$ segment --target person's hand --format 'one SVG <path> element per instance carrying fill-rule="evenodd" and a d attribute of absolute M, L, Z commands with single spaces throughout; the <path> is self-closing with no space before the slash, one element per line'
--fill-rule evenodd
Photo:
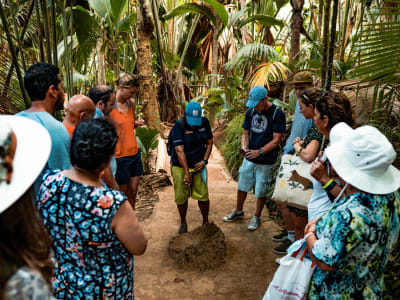
<path fill-rule="evenodd" d="M 315 230 L 316 224 L 318 220 L 319 219 L 315 219 L 311 221 L 306 225 L 305 229 L 304 233 L 305 231 L 305 235 L 308 232 L 314 232 L 315 234 Z"/>
<path fill-rule="evenodd" d="M 245 157 L 248 159 L 254 159 L 260 156 L 261 154 L 257 151 L 259 150 L 246 150 L 245 153 Z"/>
<path fill-rule="evenodd" d="M 186 173 L 184 179 L 184 184 L 190 186 L 191 182 L 191 177 L 189 173 Z"/>
<path fill-rule="evenodd" d="M 202 170 L 205 166 L 205 162 L 203 161 L 198 162 L 196 165 L 195 163 L 194 169 L 197 173 L 198 172 Z"/>
<path fill-rule="evenodd" d="M 312 177 L 313 177 L 321 183 L 324 184 L 329 181 L 330 178 L 329 178 L 328 174 L 327 169 L 324 163 L 320 162 L 318 159 L 314 161 L 310 170 L 310 173 Z"/>
<path fill-rule="evenodd" d="M 144 119 L 140 118 L 138 118 L 135 122 L 136 126 L 140 127 L 141 126 L 145 125 L 145 123 Z"/>
<path fill-rule="evenodd" d="M 292 142 L 292 146 L 293 145 L 297 143 L 299 143 L 303 141 L 300 137 L 296 137 Z"/>

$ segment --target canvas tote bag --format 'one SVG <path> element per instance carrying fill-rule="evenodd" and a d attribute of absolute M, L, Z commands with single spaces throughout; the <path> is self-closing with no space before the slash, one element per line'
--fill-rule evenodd
<path fill-rule="evenodd" d="M 291 206 L 303 209 L 307 209 L 307 205 L 313 192 L 312 176 L 310 174 L 312 163 L 308 163 L 301 159 L 298 155 L 287 154 L 282 156 L 281 162 L 276 179 L 272 199 L 278 202 L 287 203 Z M 323 138 L 320 149 L 320 152 L 323 148 L 325 138 Z"/>

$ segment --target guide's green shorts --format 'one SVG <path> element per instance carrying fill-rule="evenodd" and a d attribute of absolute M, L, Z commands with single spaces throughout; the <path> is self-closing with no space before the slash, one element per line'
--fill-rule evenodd
<path fill-rule="evenodd" d="M 173 179 L 174 188 L 175 196 L 175 201 L 177 205 L 182 205 L 186 203 L 189 197 L 196 200 L 201 201 L 209 201 L 208 188 L 208 183 L 203 181 L 201 174 L 201 172 L 195 172 L 194 169 L 189 169 L 190 174 L 192 179 L 190 186 L 184 184 L 185 173 L 183 168 L 172 165 L 171 172 Z M 208 175 L 207 180 L 208 182 Z"/>

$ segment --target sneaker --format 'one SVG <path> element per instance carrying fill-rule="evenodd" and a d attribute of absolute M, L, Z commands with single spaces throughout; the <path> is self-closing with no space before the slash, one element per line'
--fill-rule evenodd
<path fill-rule="evenodd" d="M 275 261 L 279 266 L 280 264 L 281 258 L 276 258 Z"/>
<path fill-rule="evenodd" d="M 283 241 L 288 239 L 288 234 L 287 229 L 285 229 L 280 233 L 278 234 L 273 236 L 272 239 L 273 241 L 278 242 L 283 242 Z"/>
<path fill-rule="evenodd" d="M 289 239 L 287 239 L 283 241 L 280 245 L 275 248 L 273 252 L 277 254 L 285 254 L 283 255 L 287 254 L 287 250 L 292 243 Z"/>
<path fill-rule="evenodd" d="M 251 231 L 258 229 L 256 228 L 259 228 L 261 222 L 259 217 L 255 216 L 254 215 L 250 222 L 248 226 L 248 230 L 252 230 Z"/>
<path fill-rule="evenodd" d="M 188 232 L 187 228 L 187 224 L 181 224 L 178 231 L 178 234 L 183 234 Z"/>
<path fill-rule="evenodd" d="M 237 219 L 242 219 L 244 217 L 244 213 L 243 211 L 239 212 L 236 211 L 236 210 L 232 210 L 234 211 L 229 215 L 224 217 L 222 221 L 229 222 L 233 221 Z"/>

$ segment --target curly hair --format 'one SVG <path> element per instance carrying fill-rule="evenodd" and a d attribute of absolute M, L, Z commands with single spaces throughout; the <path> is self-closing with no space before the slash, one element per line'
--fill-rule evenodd
<path fill-rule="evenodd" d="M 313 88 L 308 88 L 303 92 L 302 97 L 302 101 L 306 97 L 315 103 L 315 107 L 318 111 L 320 113 L 321 117 L 326 116 L 328 117 L 328 126 L 331 128 L 338 123 L 343 122 L 347 123 L 349 126 L 354 127 L 355 125 L 354 111 L 353 110 L 350 102 L 346 95 L 342 93 L 337 92 L 333 91 L 326 91 L 321 89 Z"/>
<path fill-rule="evenodd" d="M 114 152 L 118 137 L 112 124 L 105 120 L 101 119 L 93 119 L 91 120 L 86 120 L 79 123 L 76 127 L 73 134 L 70 151 L 71 155 L 71 164 L 83 169 L 92 171 L 96 169 L 106 162 Z"/>
<path fill-rule="evenodd" d="M 14 273 L 21 267 L 26 266 L 39 272 L 50 287 L 51 285 L 51 279 L 53 274 L 54 266 L 50 259 L 51 241 L 46 230 L 37 214 L 33 205 L 35 196 L 32 186 L 20 199 L 4 212 L 0 214 L 0 271 L 0 299 L 4 299 L 6 286 L 7 282 Z"/>

